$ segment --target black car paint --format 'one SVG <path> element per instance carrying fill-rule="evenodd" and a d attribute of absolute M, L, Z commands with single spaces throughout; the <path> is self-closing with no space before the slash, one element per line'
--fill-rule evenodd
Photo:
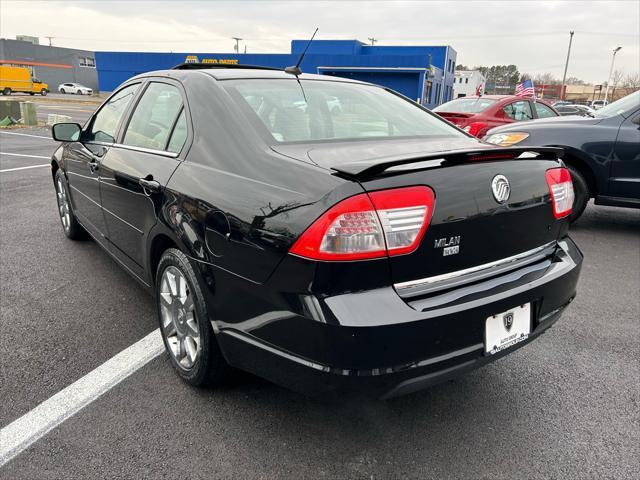
<path fill-rule="evenodd" d="M 208 71 L 169 71 L 138 76 L 127 83 L 141 82 L 138 99 L 149 80 L 181 84 L 189 120 L 188 142 L 177 156 L 141 151 L 120 145 L 125 124 L 136 102 L 129 107 L 113 145 L 67 143 L 55 153 L 53 169 L 63 169 L 71 186 L 71 198 L 74 208 L 85 202 L 91 207 L 78 218 L 93 237 L 152 293 L 156 266 L 162 249 L 173 243 L 189 257 L 201 283 L 217 340 L 228 363 L 305 392 L 334 391 L 358 385 L 384 395 L 405 393 L 505 355 L 483 356 L 484 320 L 489 316 L 527 302 L 533 304 L 532 339 L 551 325 L 574 296 L 582 259 L 580 252 L 567 235 L 567 220 L 554 221 L 543 171 L 561 165 L 557 160 L 529 160 L 486 162 L 388 174 L 360 183 L 312 160 L 321 149 L 331 153 L 347 147 L 369 159 L 380 147 L 389 155 L 446 152 L 453 146 L 441 140 L 373 140 L 302 145 L 269 145 L 247 126 L 246 119 Z M 403 257 L 353 262 L 319 262 L 288 254 L 291 245 L 318 216 L 343 199 L 367 191 L 415 184 L 430 184 L 437 193 L 434 217 L 417 252 Z M 451 296 L 449 292 L 406 299 L 397 294 L 394 283 L 473 266 L 525 251 L 536 245 L 559 242 L 546 260 L 496 279 L 480 280 Z M 513 172 L 515 193 L 505 206 L 491 200 L 490 181 L 494 174 Z M 433 248 L 434 238 L 454 233 L 463 237 L 462 254 L 448 261 Z M 279 72 L 232 71 L 227 78 L 291 78 Z M 139 178 L 159 180 L 163 189 L 156 193 L 139 186 Z M 470 136 L 455 146 L 487 151 L 487 146 Z M 79 176 L 89 187 L 90 198 L 73 186 Z"/>
<path fill-rule="evenodd" d="M 544 119 L 491 129 L 487 136 L 498 133 L 524 132 L 530 135 L 516 145 L 520 146 L 556 146 L 565 149 L 564 162 L 578 169 L 584 176 L 589 186 L 591 197 L 595 198 L 596 204 L 632 207 L 640 208 L 640 123 L 640 107 L 627 113 L 605 117 L 586 118 L 582 117 L 563 117 Z"/>

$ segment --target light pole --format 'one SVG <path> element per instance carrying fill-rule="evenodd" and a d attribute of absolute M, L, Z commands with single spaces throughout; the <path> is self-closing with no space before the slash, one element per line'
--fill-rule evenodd
<path fill-rule="evenodd" d="M 232 37 L 232 39 L 236 41 L 236 45 L 235 45 L 234 49 L 236 53 L 240 53 L 239 50 L 239 42 L 244 39 L 237 37 Z"/>
<path fill-rule="evenodd" d="M 562 83 L 562 88 L 560 96 L 560 100 L 564 100 L 565 96 L 566 86 L 565 87 L 568 66 L 569 62 L 571 48 L 573 35 L 574 35 L 574 31 L 570 31 L 570 39 L 568 48 L 566 61 L 564 71 Z"/>
<path fill-rule="evenodd" d="M 619 46 L 613 50 L 613 54 L 612 59 L 607 85 L 605 92 L 604 104 L 606 105 L 607 103 L 608 93 L 612 75 L 616 53 L 623 47 Z"/>

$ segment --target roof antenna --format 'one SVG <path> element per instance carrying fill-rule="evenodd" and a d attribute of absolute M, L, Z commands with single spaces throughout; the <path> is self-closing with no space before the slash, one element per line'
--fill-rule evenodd
<path fill-rule="evenodd" d="M 297 76 L 302 74 L 300 67 L 301 62 L 305 55 L 318 30 L 317 27 L 312 36 L 308 42 L 304 50 L 298 60 L 297 65 L 287 67 L 283 70 L 287 73 Z"/>

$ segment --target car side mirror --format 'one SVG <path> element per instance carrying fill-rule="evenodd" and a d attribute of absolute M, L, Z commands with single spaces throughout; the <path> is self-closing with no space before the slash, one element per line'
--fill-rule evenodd
<path fill-rule="evenodd" d="M 52 126 L 52 136 L 54 140 L 62 142 L 75 142 L 80 139 L 81 131 L 81 126 L 76 123 L 59 123 Z"/>

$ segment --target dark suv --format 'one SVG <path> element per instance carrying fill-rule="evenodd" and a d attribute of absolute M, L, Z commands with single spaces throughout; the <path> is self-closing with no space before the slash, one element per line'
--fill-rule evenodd
<path fill-rule="evenodd" d="M 570 219 L 575 221 L 583 212 L 590 198 L 594 198 L 596 204 L 625 207 L 640 208 L 640 90 L 597 110 L 586 117 L 568 117 L 550 118 L 492 129 L 483 140 L 500 146 L 525 145 L 561 146 L 566 151 L 563 159 L 570 169 L 575 191 L 575 201 Z"/>
<path fill-rule="evenodd" d="M 173 366 L 192 385 L 219 383 L 232 365 L 305 392 L 370 390 L 383 397 L 408 393 L 497 359 L 532 340 L 554 323 L 574 297 L 583 256 L 567 234 L 573 192 L 570 177 L 554 148 L 496 148 L 471 137 L 422 107 L 382 87 L 336 78 L 248 68 L 208 68 L 189 64 L 173 70 L 148 73 L 128 80 L 101 106 L 83 128 L 76 124 L 55 124 L 52 135 L 64 144 L 53 155 L 52 166 L 60 216 L 65 234 L 73 240 L 87 233 L 156 297 L 161 332 Z"/>

